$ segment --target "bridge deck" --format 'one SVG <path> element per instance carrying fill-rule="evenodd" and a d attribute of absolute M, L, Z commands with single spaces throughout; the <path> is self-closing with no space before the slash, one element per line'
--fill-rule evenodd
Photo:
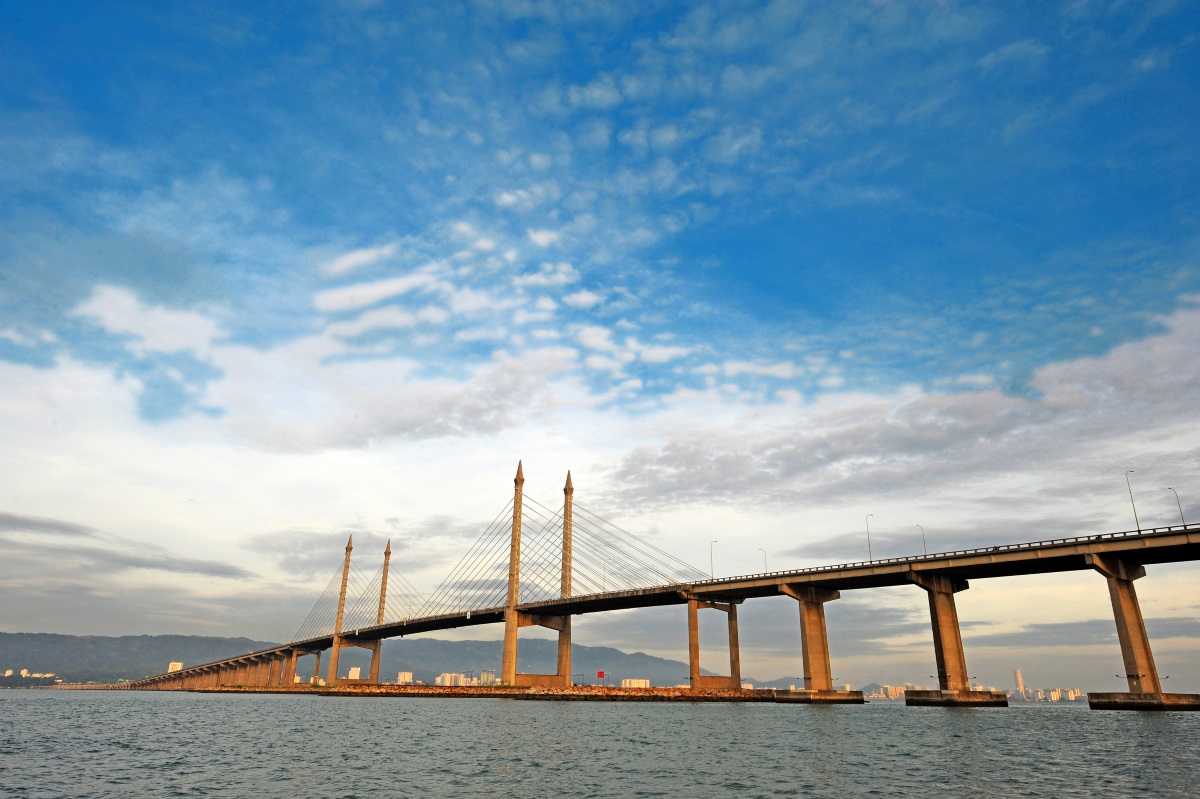
<path fill-rule="evenodd" d="M 1085 556 L 1099 554 L 1116 555 L 1133 564 L 1144 565 L 1200 559 L 1200 524 L 1057 539 L 914 556 L 758 574 L 546 600 L 519 605 L 521 611 L 544 616 L 562 616 L 685 603 L 690 597 L 709 601 L 738 602 L 751 598 L 781 595 L 783 585 L 808 585 L 840 591 L 910 584 L 914 573 L 952 576 L 969 580 L 1089 569 Z M 496 607 L 389 622 L 382 625 L 342 631 L 343 640 L 350 644 L 504 621 L 504 608 Z M 321 651 L 332 646 L 332 635 L 325 635 L 196 666 L 170 676 L 287 653 Z M 154 682 L 155 676 L 131 684 Z"/>

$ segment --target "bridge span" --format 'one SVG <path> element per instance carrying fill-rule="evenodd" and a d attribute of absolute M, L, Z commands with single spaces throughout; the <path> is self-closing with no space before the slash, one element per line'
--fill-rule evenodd
<path fill-rule="evenodd" d="M 1006 705 L 1006 693 L 971 690 L 954 597 L 974 580 L 1084 570 L 1098 571 L 1107 581 L 1129 692 L 1088 695 L 1093 708 L 1200 709 L 1200 694 L 1164 694 L 1134 587 L 1147 565 L 1200 560 L 1200 524 L 1062 538 L 845 564 L 709 579 L 693 579 L 582 593 L 572 590 L 575 559 L 573 488 L 568 472 L 562 509 L 544 519 L 541 530 L 561 530 L 558 595 L 522 601 L 522 527 L 528 501 L 523 496 L 523 471 L 518 465 L 511 516 L 503 519 L 508 555 L 503 601 L 386 619 L 391 545 L 385 551 L 375 623 L 348 625 L 345 618 L 352 540 L 347 542 L 333 626 L 319 635 L 299 636 L 290 643 L 131 682 L 131 689 L 197 689 L 224 685 L 279 686 L 297 683 L 296 662 L 301 655 L 316 654 L 313 681 L 319 677 L 322 653 L 329 652 L 326 684 L 377 683 L 381 642 L 390 638 L 486 624 L 505 624 L 500 682 L 513 686 L 568 687 L 571 683 L 571 618 L 578 615 L 665 605 L 687 605 L 690 683 L 694 689 L 741 689 L 737 607 L 748 599 L 786 595 L 798 601 L 804 689 L 795 693 L 795 702 L 863 702 L 861 692 L 833 690 L 824 609 L 844 591 L 911 585 L 927 593 L 940 688 L 906 693 L 907 704 L 948 705 Z M 557 673 L 544 675 L 516 673 L 518 628 L 537 625 L 559 632 Z M 713 610 L 726 613 L 730 662 L 728 676 L 701 675 L 698 611 Z M 370 674 L 365 680 L 338 679 L 339 650 L 353 646 L 372 651 Z M 600 543 L 625 555 L 637 550 L 610 538 Z M 480 568 L 459 566 L 464 586 Z M 661 559 L 652 565 L 651 574 L 662 575 L 667 567 Z M 448 593 L 478 596 L 453 583 Z"/>

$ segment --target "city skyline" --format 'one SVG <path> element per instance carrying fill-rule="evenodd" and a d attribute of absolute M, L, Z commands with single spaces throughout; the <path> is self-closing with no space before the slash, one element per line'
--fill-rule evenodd
<path fill-rule="evenodd" d="M 524 460 L 528 496 L 556 508 L 569 468 L 579 503 L 704 571 L 727 576 L 1200 521 L 1200 444 L 1193 412 L 1200 399 L 1200 260 L 1197 19 L 1189 7 L 1164 4 L 979 5 L 886 3 L 496 3 L 318 3 L 288 12 L 223 3 L 0 9 L 0 443 L 0 631 L 226 635 L 283 641 L 297 630 L 338 564 L 347 535 L 370 573 L 391 540 L 394 568 L 422 593 L 431 593 L 509 499 L 516 462 Z M 1016 660 L 1051 683 L 1117 690 L 1121 663 L 1104 577 L 1082 573 L 976 581 L 956 598 L 971 676 L 1000 685 Z M 924 594 L 918 588 L 847 591 L 827 608 L 833 674 L 855 684 L 878 672 L 926 684 L 934 662 Z M 1151 566 L 1137 587 L 1159 668 L 1175 690 L 1200 690 L 1196 565 Z M 739 609 L 743 670 L 769 680 L 798 670 L 800 639 L 794 599 L 753 599 Z M 682 608 L 577 618 L 574 641 L 687 659 Z M 705 667 L 724 674 L 717 621 L 702 619 Z"/>

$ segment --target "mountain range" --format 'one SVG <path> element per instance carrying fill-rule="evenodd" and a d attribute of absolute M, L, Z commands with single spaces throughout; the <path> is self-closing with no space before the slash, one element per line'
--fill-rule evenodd
<path fill-rule="evenodd" d="M 114 637 L 0 632 L 0 672 L 25 668 L 32 672 L 52 672 L 65 682 L 118 682 L 165 672 L 173 660 L 192 666 L 277 645 L 249 639 L 175 635 L 150 635 Z M 415 680 L 432 684 L 440 673 L 457 672 L 477 676 L 483 671 L 499 672 L 501 641 L 450 641 L 432 638 L 386 639 L 381 657 L 380 680 L 395 681 L 398 672 L 412 672 Z M 628 653 L 612 648 L 575 645 L 572 650 L 573 678 L 576 683 L 617 683 L 626 678 L 649 679 L 652 685 L 671 686 L 688 681 L 688 664 L 640 653 Z M 557 643 L 549 639 L 522 639 L 518 649 L 518 671 L 525 673 L 551 673 L 556 669 Z M 338 671 L 344 676 L 350 667 L 361 666 L 365 676 L 371 654 L 361 648 L 342 649 Z M 743 676 L 757 687 L 786 687 L 796 680 L 785 679 L 762 683 Z M 308 676 L 313 668 L 313 657 L 300 660 L 297 673 Z M 322 677 L 327 667 L 327 659 L 322 664 Z"/>

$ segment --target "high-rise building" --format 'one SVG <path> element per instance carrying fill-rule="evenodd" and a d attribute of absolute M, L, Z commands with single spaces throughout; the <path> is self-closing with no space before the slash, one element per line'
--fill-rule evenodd
<path fill-rule="evenodd" d="M 649 679 L 629 678 L 621 680 L 621 688 L 651 688 Z"/>
<path fill-rule="evenodd" d="M 361 667 L 357 666 L 349 668 L 347 679 L 352 680 L 357 680 L 361 679 Z"/>
<path fill-rule="evenodd" d="M 1026 693 L 1025 686 L 1021 669 L 1017 668 L 1014 670 L 1014 674 L 1016 686 L 1016 691 L 1018 696 L 1025 699 Z"/>
<path fill-rule="evenodd" d="M 181 671 L 183 667 L 183 662 L 173 661 L 169 663 L 167 673 L 173 673 L 171 672 Z"/>
<path fill-rule="evenodd" d="M 410 685 L 414 683 L 412 671 L 406 672 L 398 672 L 396 683 L 399 685 Z"/>

